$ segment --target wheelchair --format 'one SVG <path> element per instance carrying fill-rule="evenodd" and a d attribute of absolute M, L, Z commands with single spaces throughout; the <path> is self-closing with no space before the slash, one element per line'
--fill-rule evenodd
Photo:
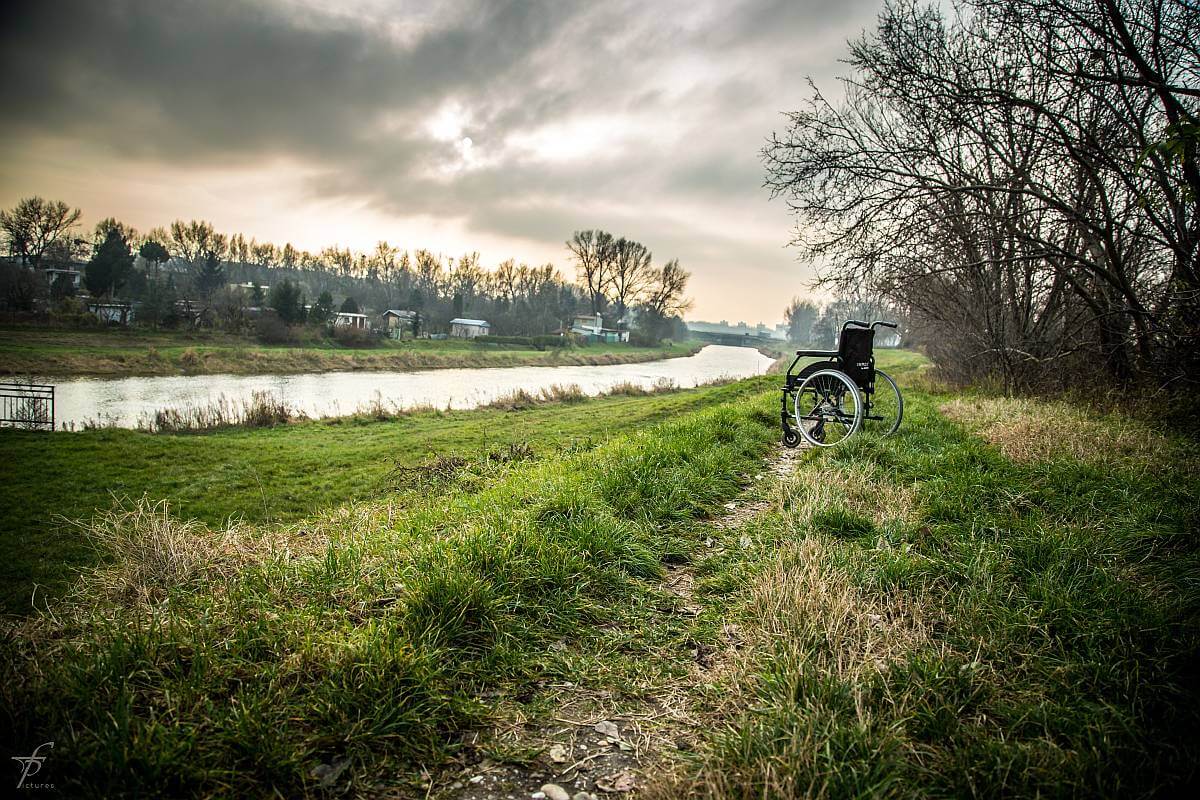
<path fill-rule="evenodd" d="M 896 323 L 881 321 L 870 323 L 850 319 L 842 326 L 836 351 L 799 350 L 787 371 L 781 402 L 781 417 L 784 446 L 795 448 L 803 441 L 814 446 L 832 447 L 864 429 L 885 436 L 892 434 L 899 428 L 903 415 L 903 399 L 894 379 L 874 367 L 873 342 L 877 327 L 897 328 Z M 804 358 L 827 359 L 811 363 L 796 373 L 795 367 Z"/>

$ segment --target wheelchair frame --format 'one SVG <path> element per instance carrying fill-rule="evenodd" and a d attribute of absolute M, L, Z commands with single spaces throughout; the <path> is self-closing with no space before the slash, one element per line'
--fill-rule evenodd
<path fill-rule="evenodd" d="M 848 431 L 841 441 L 849 438 L 860 430 L 865 420 L 886 422 L 885 418 L 873 413 L 876 375 L 882 374 L 896 394 L 898 408 L 895 423 L 884 435 L 890 435 L 898 428 L 903 416 L 903 398 L 894 381 L 884 373 L 875 369 L 873 342 L 876 327 L 898 328 L 895 322 L 879 321 L 869 323 L 857 320 L 849 320 L 842 325 L 837 350 L 799 350 L 787 371 L 781 399 L 781 419 L 784 446 L 797 447 L 803 439 L 820 446 L 833 446 L 825 442 L 824 428 L 827 422 L 836 421 L 847 427 Z M 813 411 L 821 411 L 815 416 L 810 415 L 800 416 L 796 397 L 811 382 L 813 392 L 822 394 L 823 399 Z M 852 389 L 856 394 L 856 412 L 853 419 L 840 408 L 844 398 Z M 803 358 L 818 358 L 826 360 L 810 363 L 796 373 L 795 367 Z M 813 424 L 811 432 L 803 427 L 806 421 Z M 795 411 L 788 412 L 789 398 Z"/>

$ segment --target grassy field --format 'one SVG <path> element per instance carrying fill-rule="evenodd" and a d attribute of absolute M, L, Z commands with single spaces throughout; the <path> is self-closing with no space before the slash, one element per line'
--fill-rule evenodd
<path fill-rule="evenodd" d="M 169 502 L 174 514 L 218 527 L 234 516 L 250 522 L 288 522 L 331 505 L 377 496 L 396 466 L 415 467 L 436 455 L 471 458 L 513 445 L 527 445 L 542 455 L 563 447 L 586 445 L 746 393 L 746 386 L 725 386 L 643 397 L 613 397 L 587 400 L 580 404 L 544 406 L 517 412 L 494 410 L 419 413 L 381 422 L 366 418 L 338 418 L 263 429 L 232 429 L 203 434 L 150 434 L 118 429 L 97 430 L 49 436 L 36 432 L 0 430 L 0 609 L 10 612 L 28 612 L 34 583 L 54 596 L 81 565 L 94 561 L 95 552 L 73 520 L 89 519 L 95 511 L 144 496 Z"/>
<path fill-rule="evenodd" d="M 525 349 L 508 346 L 479 345 L 463 340 L 382 340 L 376 348 L 351 349 L 326 341 L 298 346 L 266 346 L 252 339 L 214 332 L 185 332 L 102 329 L 78 331 L 25 328 L 0 328 L 0 375 L 71 376 L 114 377 L 195 374 L 281 374 L 324 371 L 389 370 L 517 366 L 596 365 L 656 360 L 690 354 L 702 346 L 692 342 L 653 348 L 634 347 L 626 344 L 595 344 L 570 348 Z"/>
<path fill-rule="evenodd" d="M 664 421 L 547 457 L 482 459 L 393 474 L 380 493 L 330 505 L 288 523 L 186 524 L 149 503 L 97 518 L 91 532 L 108 556 L 47 612 L 12 619 L 0 673 L 4 745 L 16 753 L 53 738 L 55 784 L 78 796 L 461 796 L 470 776 L 517 781 L 498 790 L 523 797 L 556 771 L 553 745 L 575 726 L 616 719 L 631 750 L 598 744 L 592 766 L 626 758 L 641 797 L 767 797 L 1160 796 L 1177 794 L 1196 777 L 1200 722 L 1197 470 L 1182 465 L 1192 445 L 1127 420 L 1054 403 L 949 395 L 925 379 L 912 358 L 889 353 L 908 399 L 907 421 L 895 438 L 858 437 L 844 448 L 779 455 L 775 377 L 723 387 L 708 408 L 680 409 Z M 560 416 L 595 416 L 602 402 L 562 408 Z M 496 417 L 508 423 L 550 408 Z"/>
<path fill-rule="evenodd" d="M 1172 440 L 1131 421 L 1055 403 L 912 393 L 903 435 L 885 440 L 861 437 L 843 449 L 813 455 L 776 489 L 770 510 L 737 531 L 743 545 L 702 563 L 700 584 L 710 614 L 742 624 L 746 646 L 734 662 L 732 679 L 708 688 L 705 725 L 716 731 L 668 784 L 670 791 L 722 797 L 861 796 L 1061 796 L 1130 797 L 1173 796 L 1195 780 L 1200 728 L 1200 595 L 1197 591 L 1200 473 L 1186 458 L 1194 443 Z"/>

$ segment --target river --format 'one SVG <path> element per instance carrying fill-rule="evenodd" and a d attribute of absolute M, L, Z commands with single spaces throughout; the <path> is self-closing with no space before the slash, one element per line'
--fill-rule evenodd
<path fill-rule="evenodd" d="M 284 400 L 291 408 L 312 417 L 335 416 L 353 413 L 378 401 L 389 409 L 429 408 L 473 409 L 521 389 L 533 393 L 552 386 L 577 385 L 587 395 L 597 395 L 627 381 L 647 388 L 668 380 L 683 389 L 725 378 L 741 378 L 764 373 L 773 360 L 750 348 L 708 345 L 692 356 L 632 364 L 597 366 L 523 367 L 433 370 L 410 372 L 371 371 L 268 375 L 216 375 L 62 380 L 56 383 L 56 421 L 61 429 L 93 422 L 131 429 L 160 409 L 210 405 L 223 398 L 236 404 L 249 399 L 254 392 L 267 391 Z"/>

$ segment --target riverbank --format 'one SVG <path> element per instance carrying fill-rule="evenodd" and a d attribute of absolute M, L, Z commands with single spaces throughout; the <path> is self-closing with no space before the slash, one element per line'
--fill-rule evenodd
<path fill-rule="evenodd" d="M 1176 796 L 1195 779 L 1200 724 L 1195 655 L 1200 639 L 1196 497 L 1200 480 L 1186 460 L 1187 446 L 1128 420 L 1055 403 L 943 395 L 911 369 L 897 369 L 908 410 L 899 435 L 884 440 L 865 434 L 834 450 L 780 451 L 776 375 L 697 392 L 740 393 L 624 432 L 632 414 L 613 412 L 610 438 L 533 455 L 480 438 L 523 420 L 587 425 L 607 400 L 560 408 L 463 415 L 493 423 L 464 436 L 474 456 L 381 475 L 376 495 L 351 497 L 284 523 L 193 524 L 150 503 L 99 516 L 89 526 L 104 560 L 81 573 L 72 598 L 16 622 L 0 665 L 0 699 L 13 753 L 32 741 L 59 741 L 42 777 L 74 796 L 300 796 L 328 794 L 430 797 L 529 796 L 544 784 L 614 796 L 680 797 L 907 796 Z M 396 422 L 378 424 L 390 453 L 404 447 Z M 219 436 L 159 437 L 122 434 L 157 441 L 216 441 Z M 665 402 L 689 396 L 683 393 L 628 401 Z M 303 466 L 270 482 L 298 480 Z"/>
<path fill-rule="evenodd" d="M 474 344 L 464 340 L 381 340 L 377 347 L 360 349 L 343 347 L 326 341 L 298 346 L 263 346 L 252 339 L 213 332 L 185 332 L 102 329 L 80 331 L 9 327 L 0 329 L 0 375 L 103 378 L 222 374 L 245 375 L 310 373 L 340 371 L 412 371 L 432 369 L 520 366 L 590 366 L 644 362 L 695 354 L 704 344 L 693 341 L 657 347 L 636 347 L 625 344 L 595 344 L 566 348 L 548 348 L 541 351 L 531 348 Z"/>
<path fill-rule="evenodd" d="M 40 585 L 39 598 L 59 596 L 71 575 L 96 557 L 78 521 L 143 496 L 170 502 L 173 513 L 217 528 L 234 516 L 251 523 L 290 522 L 329 506 L 372 498 L 395 469 L 417 467 L 436 457 L 470 459 L 509 447 L 530 448 L 539 455 L 593 445 L 616 435 L 744 395 L 756 384 L 745 383 L 637 396 L 576 397 L 565 403 L 526 402 L 518 396 L 496 408 L 469 411 L 424 411 L 311 420 L 267 428 L 230 428 L 206 433 L 154 434 L 114 428 L 54 434 L 0 429 L 0 612 L 27 613 L 34 584 Z"/>

